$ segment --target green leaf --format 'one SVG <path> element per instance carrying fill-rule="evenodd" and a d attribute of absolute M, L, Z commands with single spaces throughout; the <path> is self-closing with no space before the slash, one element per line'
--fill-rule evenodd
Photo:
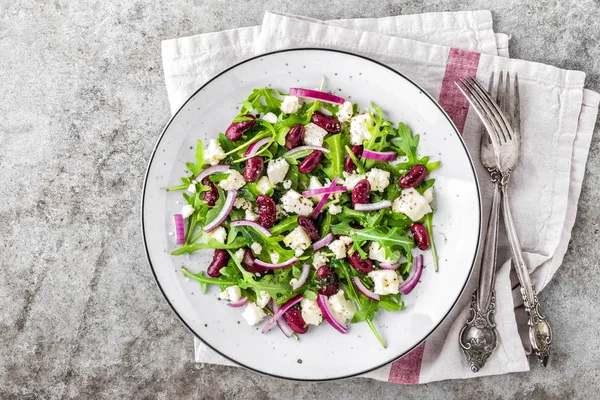
<path fill-rule="evenodd" d="M 206 215 L 206 217 L 204 225 L 206 225 L 213 221 L 218 215 L 223 207 L 223 206 L 225 202 L 225 197 L 226 197 L 223 190 L 220 186 L 216 186 L 217 189 L 219 194 L 219 197 L 212 208 L 209 209 Z"/>
<path fill-rule="evenodd" d="M 305 290 L 303 294 L 303 298 L 304 297 L 310 300 L 315 301 L 317 300 L 317 293 L 316 293 L 313 291 L 309 290 Z"/>
<path fill-rule="evenodd" d="M 437 273 L 439 268 L 438 263 L 438 257 L 433 237 L 432 221 L 434 212 L 425 215 L 425 225 L 429 236 L 431 249 L 434 262 L 434 269 Z"/>
<path fill-rule="evenodd" d="M 287 217 L 274 226 L 270 229 L 271 233 L 275 236 L 288 232 L 294 229 L 298 226 L 298 215 L 293 215 Z"/>
<path fill-rule="evenodd" d="M 193 243 L 186 245 L 184 245 L 177 249 L 172 252 L 171 255 L 191 254 L 196 251 L 203 249 L 238 249 L 242 247 L 246 247 L 250 244 L 243 238 L 239 237 L 235 239 L 232 243 L 226 244 L 221 243 L 217 241 L 204 232 L 202 235 L 206 242 L 198 243 Z"/>
<path fill-rule="evenodd" d="M 336 134 L 330 136 L 323 141 L 328 146 L 326 146 L 330 151 L 329 153 L 325 153 L 325 157 L 329 162 L 329 166 L 324 168 L 323 170 L 330 180 L 332 180 L 336 177 L 342 177 L 344 169 L 344 155 L 342 135 L 340 134 Z"/>
<path fill-rule="evenodd" d="M 409 164 L 413 165 L 417 163 L 417 148 L 419 140 L 419 135 L 412 135 L 411 130 L 402 122 L 398 124 L 398 134 L 399 138 L 393 140 L 392 142 L 409 160 Z"/>

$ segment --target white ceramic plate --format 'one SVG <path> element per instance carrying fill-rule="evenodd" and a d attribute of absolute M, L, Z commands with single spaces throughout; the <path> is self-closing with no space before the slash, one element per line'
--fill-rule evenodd
<path fill-rule="evenodd" d="M 369 59 L 343 52 L 318 49 L 298 49 L 267 54 L 247 60 L 222 72 L 198 90 L 181 108 L 169 122 L 160 137 L 151 158 L 146 177 L 142 203 L 142 228 L 149 261 L 159 287 L 173 309 L 185 325 L 207 345 L 236 363 L 259 372 L 279 377 L 301 380 L 330 380 L 361 374 L 384 365 L 407 353 L 425 339 L 447 315 L 461 294 L 471 273 L 479 242 L 481 213 L 479 190 L 473 166 L 463 141 L 448 117 L 430 96 L 402 74 Z M 377 314 L 375 323 L 388 347 L 382 348 L 365 323 L 353 324 L 344 336 L 326 324 L 312 328 L 298 341 L 286 338 L 277 328 L 263 335 L 258 327 L 249 327 L 241 316 L 242 309 L 232 308 L 217 300 L 219 289 L 212 286 L 206 294 L 201 294 L 199 284 L 183 277 L 181 270 L 182 265 L 194 272 L 205 269 L 211 259 L 211 251 L 180 257 L 169 256 L 175 245 L 173 214 L 180 212 L 183 200 L 180 192 L 166 193 L 165 188 L 179 183 L 180 176 L 188 173 L 184 162 L 193 161 L 196 139 L 206 142 L 222 132 L 238 112 L 239 105 L 254 88 L 271 86 L 285 92 L 291 87 L 316 88 L 325 75 L 328 88 L 362 106 L 367 106 L 372 101 L 381 107 L 391 121 L 403 121 L 416 133 L 421 134 L 419 153 L 442 161 L 442 167 L 434 172 L 437 210 L 434 218 L 435 240 L 439 252 L 440 270 L 434 273 L 430 254 L 426 254 L 426 266 L 421 281 L 413 292 L 403 298 L 407 306 L 401 312 Z"/>

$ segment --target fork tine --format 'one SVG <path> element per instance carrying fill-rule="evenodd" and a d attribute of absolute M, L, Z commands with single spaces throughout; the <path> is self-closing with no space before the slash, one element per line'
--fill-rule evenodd
<path fill-rule="evenodd" d="M 503 97 L 503 74 L 504 76 L 503 71 L 500 71 L 499 76 L 497 89 L 496 102 L 502 109 Z"/>
<path fill-rule="evenodd" d="M 519 141 L 521 137 L 520 114 L 520 98 L 518 82 L 518 75 L 515 71 L 514 82 L 514 101 L 513 120 L 515 135 Z"/>
<path fill-rule="evenodd" d="M 481 85 L 473 76 L 469 78 L 477 91 L 482 97 L 486 99 L 485 102 L 488 106 L 495 119 L 499 125 L 499 131 L 502 135 L 502 139 L 506 142 L 508 141 L 510 128 L 506 119 L 506 118 L 500 110 L 498 105 L 494 102 Z"/>
<path fill-rule="evenodd" d="M 493 70 L 492 73 L 491 73 L 488 85 L 488 92 L 490 96 L 494 96 L 493 95 L 494 77 L 495 73 Z M 489 138 L 489 133 L 488 135 L 488 144 L 491 144 L 491 138 Z M 487 131 L 486 132 L 487 134 Z"/>
<path fill-rule="evenodd" d="M 502 139 L 500 135 L 501 130 L 498 121 L 490 107 L 486 102 L 486 100 L 479 94 L 477 90 L 469 80 L 461 79 L 461 81 L 478 105 L 481 110 L 476 110 L 485 124 L 486 119 L 488 123 L 486 126 L 491 140 L 494 146 L 500 146 Z M 472 105 L 474 103 L 470 101 Z"/>
<path fill-rule="evenodd" d="M 507 70 L 506 75 L 505 101 L 504 108 L 502 109 L 508 120 L 509 126 L 513 127 L 513 120 L 512 116 L 511 105 L 512 101 L 511 100 L 510 79 L 510 75 L 508 71 Z M 512 134 L 510 130 L 509 131 L 509 136 L 512 140 Z"/>

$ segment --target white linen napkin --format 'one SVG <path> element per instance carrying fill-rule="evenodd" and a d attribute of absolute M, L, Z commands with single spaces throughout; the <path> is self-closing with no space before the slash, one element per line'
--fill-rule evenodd
<path fill-rule="evenodd" d="M 511 181 L 511 205 L 527 263 L 538 292 L 547 284 L 560 265 L 567 248 L 575 218 L 584 171 L 600 99 L 599 95 L 583 88 L 585 76 L 583 72 L 561 70 L 551 66 L 508 58 L 508 35 L 494 33 L 490 11 L 474 11 L 400 16 L 372 19 L 339 20 L 326 22 L 295 16 L 267 12 L 260 27 L 243 28 L 164 41 L 162 51 L 166 86 L 173 113 L 197 88 L 226 67 L 259 53 L 294 47 L 320 47 L 344 50 L 364 55 L 382 62 L 408 75 L 439 101 L 463 135 L 481 176 L 485 220 L 489 214 L 491 189 L 487 182 L 487 173 L 479 163 L 479 143 L 481 123 L 452 83 L 457 77 L 475 74 L 486 83 L 492 71 L 507 70 L 520 74 L 523 146 L 520 164 Z M 497 304 L 496 321 L 501 340 L 498 349 L 478 375 L 471 372 L 458 345 L 458 333 L 466 320 L 470 296 L 476 284 L 477 274 L 473 276 L 463 296 L 446 320 L 425 342 L 403 358 L 364 376 L 396 383 L 419 383 L 529 370 L 526 350 L 519 337 L 519 328 L 524 328 L 522 315 L 516 320 L 514 308 L 523 304 L 517 289 L 510 278 L 510 262 L 498 267 L 496 283 Z M 235 365 L 212 351 L 195 338 L 196 362 Z M 505 240 L 499 254 L 501 262 L 510 259 Z"/>

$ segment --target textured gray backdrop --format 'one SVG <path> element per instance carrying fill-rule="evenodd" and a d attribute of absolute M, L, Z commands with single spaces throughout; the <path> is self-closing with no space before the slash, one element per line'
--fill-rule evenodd
<path fill-rule="evenodd" d="M 470 1 L 458 0 L 369 2 L 345 0 L 333 3 L 305 0 L 291 2 L 250 0 L 226 1 L 136 1 L 30 0 L 0 1 L 0 398 L 123 398 L 232 398 L 249 399 L 286 398 L 521 398 L 548 399 L 597 398 L 600 385 L 598 372 L 599 290 L 599 150 L 598 129 L 594 136 L 577 221 L 564 265 L 540 297 L 555 329 L 554 350 L 550 367 L 544 370 L 532 361 L 531 373 L 445 382 L 409 387 L 359 379 L 313 384 L 288 382 L 262 376 L 242 369 L 194 364 L 192 337 L 175 316 L 156 287 L 145 258 L 139 224 L 141 186 L 147 160 L 169 112 L 160 61 L 160 40 L 260 23 L 264 10 L 284 11 L 323 19 L 384 16 L 432 11 L 492 9 L 497 31 L 512 33 L 511 56 L 587 71 L 589 88 L 600 91 L 599 1 Z"/>

